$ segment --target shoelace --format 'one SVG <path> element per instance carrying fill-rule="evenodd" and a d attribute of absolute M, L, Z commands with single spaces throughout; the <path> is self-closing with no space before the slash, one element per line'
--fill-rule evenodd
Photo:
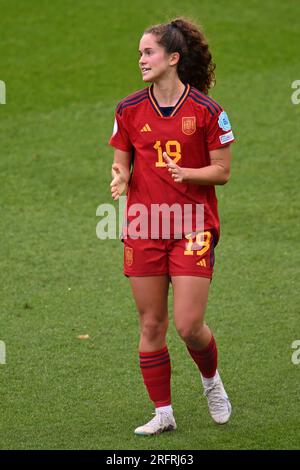
<path fill-rule="evenodd" d="M 226 401 L 224 395 L 223 397 L 222 389 L 221 391 L 218 383 L 217 383 L 205 389 L 204 394 L 207 397 L 209 401 L 210 407 L 211 407 L 213 411 L 219 411 L 220 407 L 225 407 L 226 405 Z"/>

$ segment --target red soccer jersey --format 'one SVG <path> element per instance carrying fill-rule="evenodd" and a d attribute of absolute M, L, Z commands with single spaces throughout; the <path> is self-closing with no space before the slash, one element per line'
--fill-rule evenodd
<path fill-rule="evenodd" d="M 217 206 L 217 200 L 214 186 L 185 183 L 175 183 L 167 169 L 162 155 L 165 150 L 177 165 L 190 168 L 198 168 L 210 165 L 209 151 L 222 147 L 234 141 L 229 120 L 226 113 L 216 101 L 187 84 L 183 94 L 169 117 L 164 117 L 154 96 L 153 85 L 128 96 L 120 102 L 116 109 L 114 131 L 109 143 L 115 148 L 128 152 L 133 152 L 133 170 L 127 195 L 127 209 L 134 204 L 143 204 L 150 210 L 152 204 L 167 204 L 171 206 L 176 203 L 182 206 L 186 204 L 204 204 L 204 230 L 211 229 L 215 231 L 218 239 L 219 233 L 219 220 Z M 195 232 L 198 228 L 194 226 Z"/>

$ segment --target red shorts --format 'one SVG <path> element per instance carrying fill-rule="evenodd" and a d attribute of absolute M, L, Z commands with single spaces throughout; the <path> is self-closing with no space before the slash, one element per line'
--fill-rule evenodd
<path fill-rule="evenodd" d="M 150 276 L 161 275 L 178 276 L 180 275 L 212 278 L 214 262 L 214 237 L 212 231 L 206 231 L 195 234 L 189 238 L 175 239 L 168 240 L 160 239 L 136 239 L 128 238 L 124 239 L 124 274 L 127 276 Z"/>

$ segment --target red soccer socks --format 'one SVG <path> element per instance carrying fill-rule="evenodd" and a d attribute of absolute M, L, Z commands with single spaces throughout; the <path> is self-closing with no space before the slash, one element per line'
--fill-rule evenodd
<path fill-rule="evenodd" d="M 156 408 L 171 405 L 171 388 L 170 384 L 171 378 L 171 369 L 170 358 L 167 346 L 162 349 L 154 352 L 139 352 L 140 362 L 140 366 L 143 379 L 149 394 L 150 398 L 154 403 Z"/>
<path fill-rule="evenodd" d="M 187 348 L 194 361 L 197 365 L 201 373 L 204 378 L 210 378 L 215 376 L 217 368 L 217 346 L 213 335 L 208 345 L 203 349 L 198 351 L 192 349 L 187 346 Z"/>

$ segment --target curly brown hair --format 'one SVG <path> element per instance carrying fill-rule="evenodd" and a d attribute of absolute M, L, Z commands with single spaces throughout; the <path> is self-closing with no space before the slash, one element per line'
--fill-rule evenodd
<path fill-rule="evenodd" d="M 174 19 L 168 23 L 151 26 L 144 31 L 144 34 L 152 34 L 158 37 L 157 43 L 164 47 L 167 53 L 178 52 L 180 57 L 177 67 L 177 72 L 180 79 L 184 84 L 188 83 L 196 88 L 203 93 L 208 94 L 209 89 L 215 85 L 215 65 L 212 58 L 206 38 L 200 27 L 190 20 L 184 17 L 180 17 Z"/>

